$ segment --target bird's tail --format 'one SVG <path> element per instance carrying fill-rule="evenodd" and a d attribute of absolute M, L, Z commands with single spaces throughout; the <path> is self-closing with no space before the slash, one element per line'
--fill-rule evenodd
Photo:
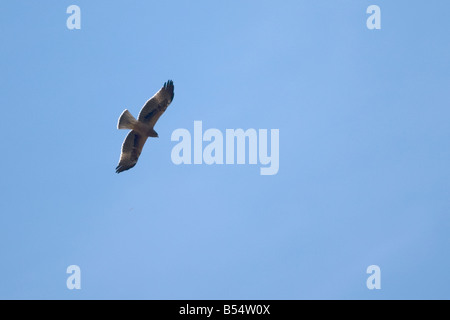
<path fill-rule="evenodd" d="M 118 123 L 118 129 L 133 129 L 135 124 L 137 121 L 130 112 L 127 109 L 123 111 L 123 112 L 119 118 Z"/>

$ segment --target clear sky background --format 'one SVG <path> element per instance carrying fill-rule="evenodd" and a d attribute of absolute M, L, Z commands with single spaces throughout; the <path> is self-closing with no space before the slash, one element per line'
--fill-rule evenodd
<path fill-rule="evenodd" d="M 1 130 L 0 299 L 450 299 L 450 165 L 450 42 L 448 1 L 325 0 L 321 1 L 202 1 L 0 1 L 0 103 L 2 110 Z M 280 167 L 277 176 L 260 176 L 259 165 L 173 165 L 171 133 L 179 127 L 193 131 L 194 120 L 203 120 L 203 128 L 280 129 Z M 175 99 L 155 127 L 160 139 L 149 139 L 135 168 L 117 175 L 115 170 L 126 131 L 116 129 L 117 119 L 126 107 L 136 116 L 142 106 L 169 78 L 175 81 Z M 366 8 L 373 4 L 381 6 L 381 30 L 366 29 Z M 373 264 L 381 267 L 381 290 L 366 289 L 366 268 Z M 81 7 L 81 30 L 66 29 L 67 9 L 72 3 Z M 81 290 L 68 290 L 66 268 L 73 263 L 81 268 Z"/>

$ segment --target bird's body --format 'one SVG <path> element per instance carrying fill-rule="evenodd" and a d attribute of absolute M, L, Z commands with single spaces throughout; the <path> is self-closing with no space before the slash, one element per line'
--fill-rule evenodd
<path fill-rule="evenodd" d="M 133 130 L 142 135 L 148 137 L 158 137 L 158 136 L 155 130 L 148 124 L 144 123 L 140 121 L 136 121 L 135 126 L 134 124 Z"/>
<path fill-rule="evenodd" d="M 116 168 L 117 173 L 127 170 L 135 166 L 145 143 L 148 137 L 158 137 L 158 133 L 154 130 L 154 126 L 160 117 L 165 111 L 172 101 L 174 96 L 174 88 L 173 81 L 169 80 L 164 85 L 152 98 L 148 100 L 141 110 L 137 120 L 132 115 L 128 110 L 124 110 L 119 118 L 118 125 L 118 129 L 131 129 L 124 141 L 122 146 L 122 150 L 118 166 Z"/>

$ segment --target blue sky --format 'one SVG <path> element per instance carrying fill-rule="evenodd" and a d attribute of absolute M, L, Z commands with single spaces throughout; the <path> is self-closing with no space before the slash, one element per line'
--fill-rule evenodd
<path fill-rule="evenodd" d="M 449 1 L 292 1 L 248 1 L 231 1 L 1 1 L 0 6 L 0 89 L 2 158 L 0 234 L 0 299 L 449 299 L 450 125 L 450 36 L 448 32 Z M 201 120 L 204 128 L 280 129 L 280 167 L 277 176 L 260 176 L 259 165 L 176 165 L 171 162 L 172 132 L 180 127 L 193 131 L 194 120 Z M 161 138 L 148 140 L 136 167 L 118 175 L 114 171 L 126 131 L 116 129 L 117 119 L 125 107 L 136 116 L 142 106 L 169 78 L 175 81 L 175 99 L 155 127 Z M 66 8 L 73 3 L 81 7 L 81 30 L 66 29 Z M 374 264 L 381 267 L 381 290 L 366 289 L 366 268 Z M 367 8 L 372 3 L 381 7 L 381 30 L 366 29 Z M 66 284 L 68 265 L 81 267 L 81 290 L 68 290 Z"/>

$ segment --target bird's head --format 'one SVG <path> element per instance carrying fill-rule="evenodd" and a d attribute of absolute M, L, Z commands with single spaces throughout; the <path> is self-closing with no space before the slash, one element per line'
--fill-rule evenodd
<path fill-rule="evenodd" d="M 152 128 L 148 135 L 151 137 L 154 137 L 158 138 L 159 137 L 157 132 L 153 129 Z"/>

